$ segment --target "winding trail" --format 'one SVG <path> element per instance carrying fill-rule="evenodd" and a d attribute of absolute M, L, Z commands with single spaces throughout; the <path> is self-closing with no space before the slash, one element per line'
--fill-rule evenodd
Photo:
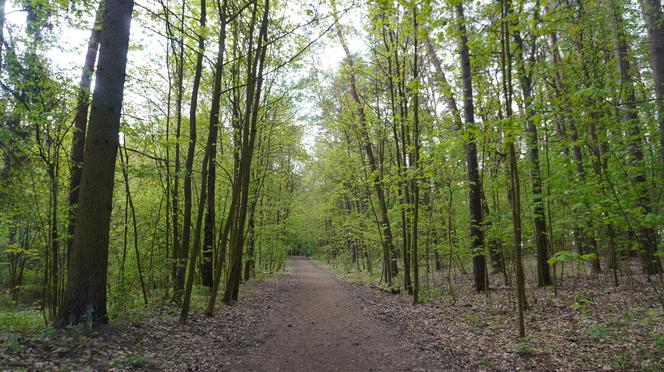
<path fill-rule="evenodd" d="M 266 336 L 262 343 L 241 361 L 241 365 L 234 366 L 243 370 L 266 371 L 373 371 L 396 370 L 428 370 L 432 367 L 420 366 L 424 361 L 406 350 L 400 334 L 385 323 L 370 317 L 361 306 L 332 274 L 322 269 L 314 262 L 302 257 L 292 257 L 288 262 L 294 270 L 287 285 L 280 292 L 273 305 L 269 307 L 265 321 L 260 327 L 266 327 L 260 332 Z"/>

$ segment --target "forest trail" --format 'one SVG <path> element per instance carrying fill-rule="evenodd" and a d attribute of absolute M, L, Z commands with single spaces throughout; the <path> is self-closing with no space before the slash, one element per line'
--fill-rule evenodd
<path fill-rule="evenodd" d="M 431 369 L 421 365 L 426 360 L 410 353 L 404 339 L 398 332 L 391 329 L 383 322 L 372 318 L 331 273 L 324 270 L 313 261 L 303 257 L 290 257 L 289 264 L 293 271 L 288 284 L 276 297 L 274 305 L 268 309 L 264 325 L 267 338 L 245 361 L 248 365 L 237 365 L 243 370 L 274 371 L 363 371 Z"/>

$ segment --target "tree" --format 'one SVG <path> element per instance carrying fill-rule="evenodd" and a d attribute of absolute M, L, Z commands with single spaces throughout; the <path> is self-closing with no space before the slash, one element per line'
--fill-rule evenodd
<path fill-rule="evenodd" d="M 482 230 L 483 219 L 481 202 L 482 188 L 478 167 L 477 154 L 473 97 L 470 55 L 463 3 L 461 2 L 456 5 L 456 11 L 459 33 L 459 51 L 463 84 L 464 117 L 468 138 L 464 146 L 466 155 L 467 177 L 469 185 L 469 197 L 471 248 L 473 259 L 474 286 L 477 291 L 484 291 L 488 289 L 488 277 L 486 271 L 486 266 L 484 250 L 484 234 Z"/>
<path fill-rule="evenodd" d="M 109 1 L 104 6 L 103 29 L 101 39 L 95 89 L 93 94 L 88 132 L 86 143 L 77 214 L 77 224 L 71 251 L 70 264 L 64 298 L 58 314 L 57 325 L 62 326 L 81 323 L 102 324 L 109 322 L 106 308 L 109 231 L 113 190 L 115 164 L 119 142 L 119 128 L 123 97 L 131 17 L 134 4 L 132 0 Z"/>

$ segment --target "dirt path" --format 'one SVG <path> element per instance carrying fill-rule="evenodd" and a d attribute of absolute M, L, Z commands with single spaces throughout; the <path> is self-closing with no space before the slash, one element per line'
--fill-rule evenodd
<path fill-rule="evenodd" d="M 265 371 L 361 371 L 431 369 L 427 364 L 427 359 L 407 351 L 412 348 L 396 330 L 390 329 L 386 323 L 373 319 L 332 274 L 325 271 L 312 261 L 301 257 L 293 257 L 289 261 L 293 271 L 287 285 L 282 288 L 267 312 L 262 326 L 264 338 L 256 349 L 233 364 L 239 369 Z"/>

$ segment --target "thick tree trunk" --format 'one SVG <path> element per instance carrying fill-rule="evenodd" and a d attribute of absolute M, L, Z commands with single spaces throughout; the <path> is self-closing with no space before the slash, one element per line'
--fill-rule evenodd
<path fill-rule="evenodd" d="M 65 293 L 56 324 L 61 327 L 77 323 L 101 324 L 109 322 L 106 307 L 109 232 L 112 203 L 115 165 L 119 140 L 119 129 L 124 87 L 131 17 L 134 4 L 132 0 L 106 0 L 97 71 L 85 151 L 77 217 L 77 224 L 71 252 L 70 267 Z"/>
<path fill-rule="evenodd" d="M 73 135 L 71 150 L 71 168 L 68 205 L 69 218 L 67 232 L 68 232 L 66 257 L 68 261 L 70 254 L 76 222 L 76 210 L 78 202 L 84 156 L 85 142 L 88 118 L 88 114 L 90 90 L 92 77 L 95 67 L 100 40 L 100 35 L 102 24 L 101 20 L 104 2 L 101 2 L 97 10 L 95 19 L 88 42 L 88 46 L 80 80 L 77 101 Z"/>

